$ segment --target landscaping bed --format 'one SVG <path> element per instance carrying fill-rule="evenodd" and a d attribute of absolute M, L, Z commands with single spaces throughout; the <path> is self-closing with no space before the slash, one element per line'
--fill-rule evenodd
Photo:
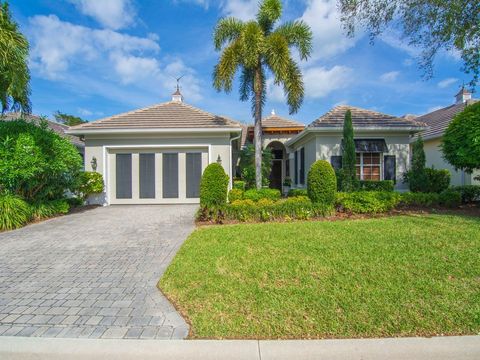
<path fill-rule="evenodd" d="M 319 221 L 202 227 L 195 231 L 184 244 L 159 283 L 160 288 L 192 325 L 190 338 L 339 338 L 454 335 L 476 334 L 480 331 L 478 294 L 480 290 L 478 255 L 480 251 L 480 218 L 454 215 L 434 214 L 412 214 L 385 218 L 339 221 Z"/>

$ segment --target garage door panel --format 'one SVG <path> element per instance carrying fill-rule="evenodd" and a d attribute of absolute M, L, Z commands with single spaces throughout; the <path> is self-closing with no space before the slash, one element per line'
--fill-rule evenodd
<path fill-rule="evenodd" d="M 132 154 L 116 154 L 116 199 L 132 199 Z"/>
<path fill-rule="evenodd" d="M 148 199 L 155 198 L 155 153 L 139 153 L 139 197 L 142 199 Z"/>
<path fill-rule="evenodd" d="M 200 192 L 200 181 L 202 173 L 202 153 L 186 153 L 186 198 L 199 198 Z"/>
<path fill-rule="evenodd" d="M 163 186 L 163 198 L 179 198 L 179 185 L 178 162 L 178 153 L 164 153 L 162 157 L 163 169 L 163 180 L 162 178 Z"/>

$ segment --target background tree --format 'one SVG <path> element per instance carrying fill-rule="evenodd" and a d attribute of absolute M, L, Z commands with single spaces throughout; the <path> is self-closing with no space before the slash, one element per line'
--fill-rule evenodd
<path fill-rule="evenodd" d="M 480 169 L 480 102 L 469 105 L 460 113 L 455 116 L 448 126 L 443 136 L 442 150 L 445 160 L 457 169 L 461 169 L 471 174 L 475 169 Z"/>
<path fill-rule="evenodd" d="M 342 166 L 342 189 L 345 191 L 352 191 L 355 189 L 356 177 L 356 154 L 354 138 L 354 130 L 353 128 L 351 111 L 348 109 L 345 115 L 343 130 L 343 143 Z"/>
<path fill-rule="evenodd" d="M 64 124 L 68 126 L 73 126 L 85 123 L 88 121 L 82 119 L 82 118 L 57 111 L 57 112 L 54 113 L 54 116 L 57 122 Z"/>
<path fill-rule="evenodd" d="M 254 137 L 255 145 L 255 158 L 256 188 L 262 188 L 262 129 L 261 125 L 262 109 L 266 99 L 266 77 L 271 74 L 276 85 L 282 85 L 291 114 L 297 112 L 303 102 L 304 92 L 304 86 L 301 72 L 291 53 L 291 48 L 297 48 L 301 60 L 306 60 L 310 55 L 312 47 L 312 34 L 310 28 L 302 21 L 289 22 L 274 28 L 282 13 L 282 5 L 280 0 L 261 0 L 255 20 L 244 22 L 232 17 L 222 19 L 218 22 L 214 31 L 214 46 L 217 51 L 222 51 L 218 64 L 214 67 L 213 84 L 217 91 L 231 91 L 234 78 L 237 71 L 241 73 L 240 78 L 240 100 L 252 102 L 252 111 L 255 121 Z"/>
<path fill-rule="evenodd" d="M 241 177 L 245 184 L 247 189 L 254 188 L 256 185 L 255 162 L 255 149 L 253 145 L 249 144 L 242 149 L 240 155 L 239 167 L 241 172 Z M 270 148 L 262 149 L 262 186 L 269 186 L 269 175 L 271 171 L 272 161 L 272 154 Z"/>
<path fill-rule="evenodd" d="M 17 23 L 12 19 L 8 4 L 7 2 L 0 1 L 0 100 L 2 107 L 2 112 L 11 110 L 16 111 L 20 110 L 27 113 L 31 112 L 31 105 L 29 100 L 30 90 L 29 84 L 30 76 L 28 65 L 29 44 L 23 34 L 19 31 Z"/>
<path fill-rule="evenodd" d="M 408 181 L 410 190 L 414 192 L 421 192 L 425 191 L 427 180 L 426 172 L 425 170 L 426 158 L 424 150 L 424 145 L 422 137 L 418 135 L 418 137 L 412 146 L 412 152 L 411 167 L 409 171 L 405 174 L 405 180 Z"/>
<path fill-rule="evenodd" d="M 408 43 L 421 49 L 419 64 L 423 70 L 425 78 L 431 78 L 433 71 L 433 60 L 439 51 L 458 51 L 463 61 L 463 71 L 470 74 L 472 78 L 471 85 L 474 86 L 478 81 L 480 66 L 480 2 L 476 0 L 450 0 L 446 1 L 428 0 L 339 0 L 339 5 L 342 15 L 342 20 L 347 31 L 350 36 L 354 34 L 357 26 L 364 27 L 369 33 L 372 41 L 389 26 L 400 32 L 403 39 L 408 41 Z"/>

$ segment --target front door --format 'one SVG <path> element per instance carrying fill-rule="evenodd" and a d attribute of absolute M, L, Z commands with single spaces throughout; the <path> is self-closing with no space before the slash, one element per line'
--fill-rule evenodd
<path fill-rule="evenodd" d="M 270 188 L 277 189 L 281 191 L 282 189 L 282 160 L 273 160 L 272 162 L 272 166 L 270 176 L 269 178 L 270 182 Z"/>

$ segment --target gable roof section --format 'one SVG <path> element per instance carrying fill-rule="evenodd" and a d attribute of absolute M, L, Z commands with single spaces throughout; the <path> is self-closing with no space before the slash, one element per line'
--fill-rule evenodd
<path fill-rule="evenodd" d="M 70 128 L 70 133 L 79 133 L 100 130 L 114 130 L 171 129 L 225 129 L 240 130 L 242 126 L 238 122 L 225 117 L 212 114 L 181 102 L 176 102 L 172 101 L 116 115 L 95 121 L 75 126 Z"/>
<path fill-rule="evenodd" d="M 305 124 L 292 120 L 281 117 L 277 115 L 274 114 L 262 119 L 262 127 L 265 128 L 304 128 Z"/>
<path fill-rule="evenodd" d="M 62 124 L 48 120 L 49 119 L 44 119 L 38 116 L 29 114 L 11 113 L 7 113 L 0 116 L 0 120 L 9 121 L 20 119 L 20 118 L 30 122 L 32 122 L 38 125 L 42 122 L 42 120 L 47 122 L 49 128 L 58 134 L 62 137 L 67 139 L 74 145 L 78 148 L 84 148 L 84 142 L 80 140 L 80 138 L 76 136 L 65 133 L 70 128 L 66 125 Z"/>
<path fill-rule="evenodd" d="M 420 122 L 419 122 L 417 117 L 415 120 L 411 119 L 401 118 L 386 114 L 374 111 L 346 105 L 340 105 L 335 107 L 311 123 L 307 128 L 343 128 L 343 125 L 346 111 L 350 110 L 352 114 L 352 121 L 354 129 L 371 128 L 389 128 L 393 129 L 398 128 L 399 130 L 405 128 L 418 128 L 420 129 L 426 125 Z"/>
<path fill-rule="evenodd" d="M 437 138 L 443 136 L 443 134 L 448 125 L 455 115 L 464 110 L 467 105 L 475 102 L 479 100 L 470 100 L 465 103 L 454 104 L 418 117 L 415 120 L 423 122 L 429 126 L 422 134 L 423 139 L 432 139 Z"/>

